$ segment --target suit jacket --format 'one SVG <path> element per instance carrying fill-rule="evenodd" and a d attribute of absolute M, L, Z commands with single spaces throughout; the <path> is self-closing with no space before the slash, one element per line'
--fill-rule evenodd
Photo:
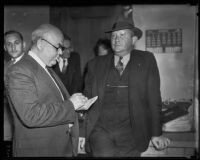
<path fill-rule="evenodd" d="M 23 156 L 28 157 L 34 157 L 32 156 L 41 157 L 52 157 L 54 156 L 59 157 L 72 156 L 72 150 L 75 156 L 76 155 L 78 146 L 78 137 L 79 133 L 77 115 L 74 109 L 72 102 L 67 99 L 63 101 L 60 93 L 53 81 L 45 70 L 29 55 L 25 55 L 21 60 L 8 69 L 6 77 L 6 88 L 8 92 L 8 96 L 14 120 L 13 152 L 14 156 L 21 157 Z M 60 80 L 60 84 L 63 88 L 67 97 L 69 97 L 68 93 L 61 81 Z M 69 122 L 74 124 L 70 131 L 68 126 Z M 73 144 L 73 149 L 71 146 L 71 141 Z"/>
<path fill-rule="evenodd" d="M 68 59 L 68 64 L 67 69 L 65 73 L 63 73 L 60 71 L 58 63 L 53 67 L 54 70 L 60 78 L 67 89 L 70 95 L 72 95 L 74 93 L 81 92 L 82 90 L 83 81 L 81 73 L 80 62 L 80 55 L 78 53 L 74 52 L 73 51 Z"/>
<path fill-rule="evenodd" d="M 5 84 L 4 86 L 4 140 L 7 141 L 11 141 L 12 139 L 12 117 L 10 109 L 7 98 L 6 93 Z M 4 82 L 5 80 L 5 75 L 10 64 L 10 61 L 7 62 L 7 60 L 6 62 L 4 58 Z"/>
<path fill-rule="evenodd" d="M 7 96 L 5 86 L 4 87 L 4 140 L 6 141 L 10 141 L 12 140 L 13 128 L 13 119 L 10 108 L 7 98 Z M 4 58 L 4 82 L 5 80 L 5 76 L 8 68 L 12 66 L 14 63 L 11 59 L 11 57 L 7 54 L 9 53 L 5 53 L 5 54 L 7 58 Z M 18 60 L 19 61 L 23 56 Z"/>
<path fill-rule="evenodd" d="M 160 80 L 159 72 L 156 61 L 153 55 L 149 52 L 136 50 L 132 50 L 129 63 L 130 63 L 128 91 L 129 93 L 129 101 L 130 119 L 133 131 L 135 142 L 138 150 L 142 152 L 146 150 L 148 146 L 150 138 L 153 136 L 157 136 L 161 135 L 161 122 L 160 118 L 161 108 Z M 98 120 L 102 105 L 105 89 L 106 82 L 111 66 L 114 62 L 113 61 L 113 55 L 107 55 L 105 56 L 100 56 L 91 61 L 88 65 L 88 72 L 86 76 L 85 83 L 85 87 L 84 91 L 85 95 L 91 98 L 98 95 L 98 100 L 94 104 L 88 111 L 86 117 L 86 151 L 90 152 L 89 143 L 89 136 L 97 121 Z"/>

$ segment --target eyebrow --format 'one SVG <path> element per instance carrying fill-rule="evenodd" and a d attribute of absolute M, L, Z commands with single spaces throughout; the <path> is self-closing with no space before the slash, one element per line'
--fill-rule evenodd
<path fill-rule="evenodd" d="M 10 43 L 17 42 L 21 42 L 21 40 L 17 39 L 18 40 L 10 41 L 6 41 L 6 43 Z"/>

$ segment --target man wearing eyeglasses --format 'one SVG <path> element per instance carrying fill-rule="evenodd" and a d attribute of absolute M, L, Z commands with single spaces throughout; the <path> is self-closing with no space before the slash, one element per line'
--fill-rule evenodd
<path fill-rule="evenodd" d="M 43 24 L 36 29 L 32 34 L 32 45 L 30 50 L 27 55 L 25 55 L 23 59 L 8 69 L 6 76 L 6 88 L 8 92 L 8 96 L 14 121 L 13 154 L 14 157 L 69 157 L 77 155 L 78 141 L 79 132 L 77 115 L 76 111 L 86 103 L 87 99 L 82 93 L 75 93 L 71 97 L 61 81 L 55 73 L 50 67 L 54 65 L 61 54 L 63 50 L 63 34 L 58 28 L 50 24 Z"/>

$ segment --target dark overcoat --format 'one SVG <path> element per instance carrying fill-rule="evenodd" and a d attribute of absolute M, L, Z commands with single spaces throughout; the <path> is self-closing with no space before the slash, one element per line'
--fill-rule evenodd
<path fill-rule="evenodd" d="M 130 117 L 131 123 L 134 137 L 137 148 L 136 149 L 142 152 L 146 150 L 148 146 L 151 136 L 160 136 L 162 132 L 161 121 L 161 107 L 162 105 L 160 89 L 160 80 L 159 71 L 157 65 L 156 60 L 153 54 L 146 51 L 132 50 L 129 63 L 128 94 Z M 90 134 L 96 123 L 99 117 L 99 114 L 101 109 L 105 90 L 106 82 L 110 69 L 114 62 L 112 61 L 113 59 L 112 54 L 109 54 L 105 56 L 100 56 L 91 61 L 88 65 L 88 70 L 85 81 L 85 88 L 84 92 L 86 96 L 91 97 L 98 96 L 98 99 L 95 103 L 88 111 L 86 115 L 86 119 L 85 123 L 86 127 L 86 151 L 90 152 L 89 143 L 89 138 Z"/>

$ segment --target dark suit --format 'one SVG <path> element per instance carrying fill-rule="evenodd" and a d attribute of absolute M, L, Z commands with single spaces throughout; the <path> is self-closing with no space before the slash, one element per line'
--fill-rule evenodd
<path fill-rule="evenodd" d="M 60 71 L 58 63 L 54 66 L 53 67 L 54 70 L 60 78 L 67 89 L 70 95 L 72 95 L 74 93 L 81 92 L 82 90 L 83 81 L 82 78 L 80 64 L 80 55 L 78 53 L 74 52 L 73 51 L 68 59 L 68 64 L 67 69 L 65 73 L 63 73 Z"/>
<path fill-rule="evenodd" d="M 147 148 L 151 137 L 161 135 L 161 122 L 160 118 L 161 108 L 160 82 L 159 72 L 156 61 L 152 53 L 136 50 L 132 50 L 129 63 L 130 68 L 129 72 L 128 85 L 128 98 L 130 115 L 130 119 L 135 146 L 137 146 L 135 149 L 141 152 L 145 151 Z M 90 98 L 98 95 L 98 99 L 92 107 L 88 110 L 86 117 L 86 151 L 90 152 L 90 145 L 89 138 L 94 127 L 99 117 L 101 111 L 107 77 L 108 77 L 110 65 L 113 59 L 112 55 L 107 55 L 105 56 L 101 56 L 96 58 L 88 64 L 88 72 L 86 76 L 84 94 Z"/>
<path fill-rule="evenodd" d="M 12 141 L 12 117 L 9 106 L 6 94 L 6 90 L 4 85 L 4 141 Z M 6 62 L 4 58 L 4 80 L 5 82 L 5 77 L 7 70 L 7 69 L 11 64 L 11 60 Z"/>
<path fill-rule="evenodd" d="M 6 82 L 6 88 L 8 91 L 8 96 L 14 120 L 14 133 L 13 142 L 14 156 L 21 157 L 23 156 L 28 157 L 52 157 L 54 156 L 59 157 L 72 156 L 72 149 L 75 156 L 77 153 L 78 138 L 79 132 L 77 115 L 74 109 L 72 102 L 68 100 L 69 96 L 67 91 L 60 80 L 60 84 L 65 92 L 66 98 L 64 102 L 58 89 L 53 81 L 46 71 L 29 55 L 25 55 L 21 60 L 14 65 L 8 69 L 7 73 Z M 68 126 L 69 122 L 74 124 L 70 131 Z"/>
<path fill-rule="evenodd" d="M 13 124 L 12 116 L 11 113 L 8 101 L 7 99 L 5 85 L 4 88 L 4 140 L 12 141 Z M 15 62 L 12 60 L 10 56 L 9 56 L 7 60 L 6 59 L 5 57 L 4 61 L 4 82 L 5 80 L 5 76 L 8 68 L 12 66 L 15 63 L 20 60 L 23 56 L 23 54 L 21 58 L 20 56 L 16 62 Z M 4 53 L 7 55 L 8 55 L 8 53 Z"/>

